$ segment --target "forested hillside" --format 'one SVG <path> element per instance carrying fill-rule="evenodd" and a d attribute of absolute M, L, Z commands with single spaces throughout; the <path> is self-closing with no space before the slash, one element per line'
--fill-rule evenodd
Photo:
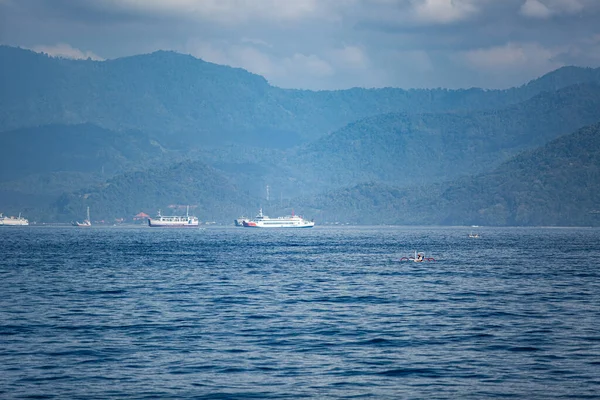
<path fill-rule="evenodd" d="M 531 225 L 564 226 L 600 226 L 600 124 L 596 124 L 559 138 L 538 149 L 522 153 L 501 165 L 491 172 L 442 184 L 402 188 L 373 183 L 362 184 L 305 199 L 303 203 L 310 206 L 306 211 L 324 222 L 368 224 L 410 224 L 522 226 Z"/>
<path fill-rule="evenodd" d="M 130 221 L 133 216 L 141 211 L 154 216 L 159 209 L 163 209 L 163 215 L 168 215 L 170 206 L 181 206 L 190 205 L 194 213 L 203 221 L 233 221 L 236 215 L 248 209 L 258 209 L 258 202 L 247 194 L 239 190 L 217 171 L 199 162 L 186 162 L 142 171 L 126 173 L 111 179 L 102 184 L 62 196 L 51 206 L 49 213 L 59 219 L 75 219 L 79 216 L 84 215 L 86 207 L 90 206 L 96 220 L 112 221 L 122 218 Z M 175 210 L 181 215 L 181 209 Z"/>
<path fill-rule="evenodd" d="M 587 125 L 600 121 L 600 86 L 595 84 L 580 84 L 567 87 L 555 92 L 544 92 L 524 102 L 501 110 L 430 114 L 385 114 L 355 122 L 302 148 L 291 161 L 315 185 L 322 187 L 374 181 L 398 185 L 425 184 L 483 172 L 523 150 L 542 145 L 555 138 Z"/>

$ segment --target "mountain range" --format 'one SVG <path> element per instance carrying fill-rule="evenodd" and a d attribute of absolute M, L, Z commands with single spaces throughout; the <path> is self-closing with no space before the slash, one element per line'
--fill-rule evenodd
<path fill-rule="evenodd" d="M 0 135 L 5 152 L 0 161 L 0 211 L 6 214 L 22 212 L 38 222 L 60 222 L 80 218 L 89 205 L 96 220 L 129 219 L 139 211 L 148 212 L 190 204 L 201 219 L 228 223 L 241 214 L 252 214 L 262 205 L 271 215 L 296 211 L 315 218 L 317 223 L 404 224 L 569 225 L 598 225 L 598 136 L 600 116 L 600 69 L 564 67 L 521 86 L 505 90 L 399 89 L 395 88 L 318 91 L 282 89 L 270 85 L 263 77 L 235 68 L 213 64 L 185 55 L 166 51 L 106 61 L 60 59 L 18 48 L 0 46 Z"/>

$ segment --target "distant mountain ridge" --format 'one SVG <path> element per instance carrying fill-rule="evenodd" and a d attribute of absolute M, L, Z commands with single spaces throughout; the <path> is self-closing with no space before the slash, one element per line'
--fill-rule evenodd
<path fill-rule="evenodd" d="M 264 147 L 288 147 L 314 139 L 359 119 L 380 114 L 398 112 L 418 113 L 501 108 L 521 102 L 539 93 L 582 82 L 600 82 L 599 70 L 576 68 L 561 69 L 521 87 L 503 91 L 475 89 L 461 90 L 434 89 L 430 90 L 376 89 L 355 89 L 332 91 L 289 90 L 270 86 L 264 78 L 241 69 L 209 63 L 187 55 L 164 51 L 106 61 L 74 60 L 55 58 L 14 47 L 0 46 L 0 61 L 3 66 L 0 82 L 0 131 L 40 125 L 90 123 L 112 130 L 140 130 L 178 144 L 221 144 L 226 141 L 251 144 L 261 141 Z"/>

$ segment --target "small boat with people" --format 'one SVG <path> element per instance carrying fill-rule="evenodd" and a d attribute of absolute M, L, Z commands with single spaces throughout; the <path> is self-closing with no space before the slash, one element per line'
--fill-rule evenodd
<path fill-rule="evenodd" d="M 315 225 L 314 221 L 307 220 L 297 215 L 296 216 L 292 210 L 292 215 L 281 217 L 271 218 L 263 214 L 262 208 L 260 207 L 259 212 L 255 218 L 251 220 L 243 221 L 243 227 L 250 228 L 311 228 Z"/>
<path fill-rule="evenodd" d="M 173 228 L 182 227 L 199 227 L 199 221 L 198 217 L 189 215 L 189 206 L 187 206 L 186 212 L 186 216 L 163 216 L 159 210 L 156 218 L 148 218 L 148 223 L 150 227 L 175 227 Z"/>
<path fill-rule="evenodd" d="M 428 261 L 426 262 L 437 261 L 432 257 L 425 257 L 424 253 L 419 252 L 415 251 L 414 256 L 415 257 L 403 257 L 399 260 L 402 261 L 408 261 L 419 262 L 423 262 Z"/>
<path fill-rule="evenodd" d="M 3 213 L 0 213 L 0 226 L 26 226 L 30 225 L 28 219 L 21 217 L 21 213 L 19 213 L 18 217 L 10 216 L 3 216 Z"/>

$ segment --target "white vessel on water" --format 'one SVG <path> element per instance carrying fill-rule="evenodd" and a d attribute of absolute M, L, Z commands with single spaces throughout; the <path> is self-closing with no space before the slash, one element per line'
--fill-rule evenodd
<path fill-rule="evenodd" d="M 11 216 L 11 217 L 4 216 L 1 212 L 0 215 L 0 226 L 25 226 L 29 225 L 29 221 L 25 218 L 21 217 L 21 216 L 20 212 L 18 217 Z"/>
<path fill-rule="evenodd" d="M 273 218 L 264 215 L 261 208 L 258 215 L 253 220 L 243 221 L 243 226 L 250 228 L 311 228 L 315 225 L 314 221 L 308 221 L 299 216 L 293 214 L 289 216 Z"/>
<path fill-rule="evenodd" d="M 91 225 L 90 212 L 89 205 L 87 208 L 87 218 L 82 222 L 80 222 L 76 221 L 72 223 L 73 226 L 84 227 L 90 227 Z"/>
<path fill-rule="evenodd" d="M 150 227 L 199 227 L 199 219 L 194 216 L 189 216 L 189 207 L 188 205 L 185 216 L 163 216 L 159 210 L 156 218 L 148 218 L 148 223 Z"/>

